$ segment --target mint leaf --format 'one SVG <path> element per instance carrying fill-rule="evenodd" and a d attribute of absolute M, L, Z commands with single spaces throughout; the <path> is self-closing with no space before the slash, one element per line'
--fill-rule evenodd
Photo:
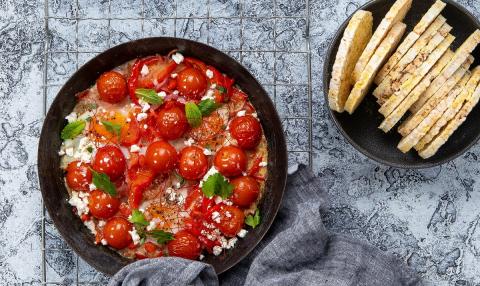
<path fill-rule="evenodd" d="M 259 210 L 257 209 L 254 214 L 252 217 L 252 215 L 248 215 L 245 219 L 245 223 L 253 228 L 254 228 L 259 225 L 261 221 L 260 214 Z"/>
<path fill-rule="evenodd" d="M 82 133 L 87 123 L 83 120 L 77 120 L 66 125 L 61 132 L 61 139 L 64 140 L 75 138 L 77 136 Z"/>
<path fill-rule="evenodd" d="M 117 194 L 115 185 L 111 182 L 109 177 L 106 174 L 97 172 L 95 170 L 91 169 L 92 175 L 92 182 L 97 188 L 106 193 L 112 196 L 118 195 Z"/>
<path fill-rule="evenodd" d="M 133 210 L 129 219 L 130 222 L 136 225 L 145 227 L 149 225 L 149 223 L 142 212 L 136 209 L 134 210 Z"/>
<path fill-rule="evenodd" d="M 202 192 L 203 192 L 205 196 L 210 198 L 214 196 L 214 195 L 218 195 L 224 199 L 228 198 L 231 194 L 233 190 L 233 185 L 229 183 L 225 177 L 219 173 L 216 173 L 216 174 L 209 176 L 206 181 L 203 182 L 202 187 Z"/>
<path fill-rule="evenodd" d="M 156 239 L 157 243 L 162 244 L 163 244 L 174 239 L 174 237 L 172 233 L 163 231 L 164 230 L 153 230 L 149 232 L 148 231 L 148 235 Z"/>
<path fill-rule="evenodd" d="M 156 91 L 152 89 L 139 88 L 135 90 L 135 95 L 140 98 L 144 101 L 151 104 L 157 104 L 159 105 L 163 103 L 163 98 L 158 95 Z"/>
<path fill-rule="evenodd" d="M 202 114 L 199 108 L 195 103 L 191 102 L 187 102 L 185 105 L 185 111 L 188 123 L 189 123 L 191 127 L 197 127 L 201 124 L 202 120 Z"/>
<path fill-rule="evenodd" d="M 102 125 L 106 127 L 104 128 L 109 132 L 117 136 L 119 136 L 121 131 L 121 127 L 122 127 L 120 124 L 108 121 L 101 121 Z"/>
<path fill-rule="evenodd" d="M 199 102 L 198 107 L 202 115 L 205 116 L 209 115 L 220 106 L 220 105 L 215 102 L 214 100 L 210 99 L 206 99 Z"/>
<path fill-rule="evenodd" d="M 222 93 L 226 93 L 227 91 L 228 90 L 224 87 L 220 85 L 219 85 L 215 88 L 218 90 Z"/>

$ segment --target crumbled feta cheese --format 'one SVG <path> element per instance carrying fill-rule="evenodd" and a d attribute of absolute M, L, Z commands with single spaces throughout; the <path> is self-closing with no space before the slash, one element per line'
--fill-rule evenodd
<path fill-rule="evenodd" d="M 142 112 L 144 112 L 148 111 L 151 107 L 149 103 L 146 102 L 141 105 L 142 107 Z"/>
<path fill-rule="evenodd" d="M 238 117 L 241 117 L 246 115 L 246 111 L 244 110 L 240 110 L 242 111 L 238 111 L 237 114 Z"/>
<path fill-rule="evenodd" d="M 214 93 L 215 92 L 211 89 L 209 89 L 201 99 L 201 100 L 205 100 L 210 99 L 215 100 Z"/>
<path fill-rule="evenodd" d="M 93 235 L 96 235 L 97 233 L 94 222 L 91 220 L 87 220 L 89 221 L 85 221 L 84 224 L 90 231 Z"/>
<path fill-rule="evenodd" d="M 74 149 L 71 147 L 65 149 L 65 154 L 68 156 L 72 157 L 74 153 Z"/>
<path fill-rule="evenodd" d="M 183 205 L 185 201 L 185 197 L 183 195 L 179 194 L 177 197 L 177 204 L 179 205 Z"/>
<path fill-rule="evenodd" d="M 77 120 L 77 116 L 78 117 L 76 112 L 73 112 L 71 113 L 64 118 L 70 123 L 73 122 Z"/>
<path fill-rule="evenodd" d="M 83 193 L 87 195 L 84 195 L 80 192 L 72 191 L 71 196 L 68 202 L 77 209 L 77 213 L 79 217 L 80 216 L 84 214 L 88 214 L 89 210 L 88 203 L 88 193 Z"/>
<path fill-rule="evenodd" d="M 68 150 L 66 150 L 66 154 L 73 157 L 83 162 L 88 163 L 90 162 L 93 156 L 94 150 L 96 150 L 96 147 L 91 140 L 87 137 L 82 137 L 78 142 L 78 146 L 71 155 L 69 153 L 71 152 Z M 91 151 L 93 152 L 89 152 L 89 149 L 93 150 Z"/>
<path fill-rule="evenodd" d="M 186 146 L 192 146 L 195 142 L 193 138 L 190 138 L 186 140 L 185 139 L 184 144 Z"/>
<path fill-rule="evenodd" d="M 210 87 L 211 89 L 215 89 L 217 86 L 214 82 Z"/>
<path fill-rule="evenodd" d="M 92 191 L 97 189 L 97 187 L 92 183 L 90 184 L 89 185 L 89 190 Z"/>
<path fill-rule="evenodd" d="M 174 90 L 173 93 L 174 95 L 178 95 L 179 93 L 179 91 L 178 90 Z"/>
<path fill-rule="evenodd" d="M 219 241 L 221 245 L 222 248 L 227 248 L 228 244 L 228 242 L 226 238 L 222 236 L 219 238 Z"/>
<path fill-rule="evenodd" d="M 234 238 L 229 239 L 227 243 L 227 247 L 225 248 L 229 249 L 233 248 L 238 240 L 238 239 L 234 237 Z"/>
<path fill-rule="evenodd" d="M 166 92 L 164 91 L 160 91 L 158 94 L 159 97 L 164 98 L 167 96 Z"/>
<path fill-rule="evenodd" d="M 130 152 L 135 153 L 133 152 L 138 152 L 140 151 L 140 147 L 138 145 L 134 144 L 135 145 L 131 145 L 130 150 Z"/>
<path fill-rule="evenodd" d="M 228 211 L 226 211 L 225 214 L 226 217 L 228 218 L 232 217 L 231 213 Z"/>
<path fill-rule="evenodd" d="M 217 222 L 215 223 L 220 223 L 220 216 L 219 212 L 215 211 L 212 213 L 212 217 L 211 217 L 213 221 Z"/>
<path fill-rule="evenodd" d="M 61 156 L 65 155 L 65 152 L 62 148 L 58 153 L 59 156 Z"/>
<path fill-rule="evenodd" d="M 139 244 L 139 243 L 141 239 L 137 232 L 135 228 L 134 228 L 130 231 L 128 231 L 131 237 L 134 244 L 135 245 Z"/>
<path fill-rule="evenodd" d="M 127 123 L 131 122 L 131 118 L 129 116 L 126 120 Z"/>
<path fill-rule="evenodd" d="M 199 259 L 202 260 L 203 260 L 205 256 L 202 254 L 200 254 Z"/>
<path fill-rule="evenodd" d="M 214 72 L 209 69 L 206 70 L 206 75 L 209 79 L 213 78 L 214 74 L 212 73 Z"/>
<path fill-rule="evenodd" d="M 243 238 L 245 237 L 248 232 L 247 230 L 243 229 L 241 229 L 237 234 L 238 237 Z"/>
<path fill-rule="evenodd" d="M 102 227 L 106 225 L 106 221 L 102 220 L 99 220 L 98 224 L 100 228 L 101 227 Z"/>
<path fill-rule="evenodd" d="M 158 222 L 154 219 L 150 221 L 148 226 L 146 228 L 147 231 L 151 231 L 155 229 L 156 229 L 157 223 Z"/>
<path fill-rule="evenodd" d="M 200 189 L 203 185 L 203 184 L 210 176 L 215 174 L 219 172 L 218 171 L 215 167 L 216 166 L 212 166 L 207 172 L 202 179 L 199 184 Z"/>
<path fill-rule="evenodd" d="M 179 63 L 183 62 L 184 58 L 185 57 L 181 54 L 177 52 L 178 53 L 173 54 L 172 57 L 172 59 L 176 62 L 174 63 L 181 64 Z"/>
<path fill-rule="evenodd" d="M 171 76 L 171 78 L 175 78 L 179 75 L 176 73 L 172 73 Z"/>
<path fill-rule="evenodd" d="M 224 200 L 219 196 L 215 196 L 214 200 L 216 204 L 218 204 L 222 202 Z"/>
<path fill-rule="evenodd" d="M 146 124 L 144 124 L 143 127 L 144 129 L 148 129 L 148 125 Z"/>
<path fill-rule="evenodd" d="M 228 200 L 225 200 L 224 203 L 225 204 L 230 206 L 233 205 L 233 202 Z"/>
<path fill-rule="evenodd" d="M 204 154 L 204 155 L 208 156 L 213 155 L 212 151 L 209 149 L 205 148 L 203 152 Z"/>
<path fill-rule="evenodd" d="M 147 65 L 143 65 L 143 66 L 140 72 L 142 76 L 144 76 L 148 75 L 149 71 L 149 69 Z"/>
<path fill-rule="evenodd" d="M 243 177 L 244 176 L 247 176 L 247 173 L 246 172 L 242 172 Z"/>
<path fill-rule="evenodd" d="M 137 121 L 139 121 L 139 122 L 144 120 L 147 119 L 148 116 L 147 113 L 141 112 L 143 113 L 139 113 L 136 117 Z"/>
<path fill-rule="evenodd" d="M 261 167 L 265 167 L 269 164 L 266 162 L 261 162 L 257 165 Z"/>
<path fill-rule="evenodd" d="M 255 112 L 251 114 L 253 117 L 257 118 L 258 116 L 256 112 Z"/>
<path fill-rule="evenodd" d="M 101 242 L 102 245 L 107 245 L 108 244 L 106 240 L 107 239 L 102 239 Z"/>
<path fill-rule="evenodd" d="M 222 247 L 218 246 L 214 246 L 213 249 L 213 254 L 216 256 L 220 255 L 222 252 Z"/>

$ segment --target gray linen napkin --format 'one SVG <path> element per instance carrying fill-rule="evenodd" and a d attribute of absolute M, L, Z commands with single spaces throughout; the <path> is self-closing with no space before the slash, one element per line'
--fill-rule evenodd
<path fill-rule="evenodd" d="M 197 261 L 192 261 L 173 257 L 143 260 L 130 264 L 118 272 L 110 281 L 109 286 L 197 285 L 317 285 L 332 286 L 363 285 L 376 286 L 393 285 L 423 285 L 417 275 L 394 257 L 389 256 L 372 246 L 349 237 L 328 233 L 321 220 L 321 212 L 326 206 L 326 193 L 321 178 L 315 178 L 306 166 L 300 166 L 297 172 L 289 176 L 286 190 L 280 210 L 274 223 L 265 237 L 250 255 L 232 269 L 218 278 L 210 265 Z"/>

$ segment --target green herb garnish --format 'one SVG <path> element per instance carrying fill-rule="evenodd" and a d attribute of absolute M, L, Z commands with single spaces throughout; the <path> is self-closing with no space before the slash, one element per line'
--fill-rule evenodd
<path fill-rule="evenodd" d="M 135 95 L 144 101 L 151 104 L 157 104 L 159 105 L 163 103 L 163 98 L 158 95 L 156 91 L 152 89 L 139 88 L 135 90 Z"/>
<path fill-rule="evenodd" d="M 106 174 L 98 172 L 92 169 L 91 168 L 92 176 L 92 182 L 96 187 L 97 188 L 106 193 L 112 196 L 118 195 L 117 194 L 115 185 L 111 182 L 109 177 Z"/>
<path fill-rule="evenodd" d="M 156 239 L 157 243 L 162 244 L 166 243 L 167 242 L 173 240 L 173 238 L 174 238 L 172 233 L 163 231 L 164 230 L 153 230 L 148 232 L 148 235 Z"/>
<path fill-rule="evenodd" d="M 189 123 L 191 127 L 197 127 L 201 124 L 202 120 L 202 114 L 199 108 L 195 103 L 191 102 L 187 102 L 185 105 L 185 111 L 188 123 Z"/>
<path fill-rule="evenodd" d="M 136 209 L 134 210 L 133 210 L 129 219 L 130 222 L 136 225 L 143 226 L 145 227 L 149 225 L 149 223 L 142 212 Z"/>
<path fill-rule="evenodd" d="M 254 214 L 252 217 L 252 215 L 248 215 L 245 219 L 245 223 L 253 228 L 254 228 L 259 225 L 261 221 L 260 214 L 259 210 L 257 209 Z"/>
<path fill-rule="evenodd" d="M 120 124 L 108 121 L 101 121 L 102 125 L 105 126 L 106 130 L 112 134 L 119 136 L 121 131 L 122 126 Z"/>
<path fill-rule="evenodd" d="M 202 187 L 202 191 L 204 195 L 210 198 L 214 196 L 214 195 L 218 195 L 224 199 L 228 198 L 231 194 L 233 190 L 233 185 L 229 183 L 225 177 L 219 173 L 215 173 L 217 174 L 211 175 L 203 182 Z"/>
<path fill-rule="evenodd" d="M 77 136 L 82 133 L 87 123 L 83 120 L 78 120 L 67 124 L 63 129 L 61 132 L 61 139 L 64 140 L 75 138 Z"/>
<path fill-rule="evenodd" d="M 209 115 L 220 106 L 220 105 L 215 102 L 215 100 L 210 99 L 206 99 L 204 100 L 203 100 L 198 103 L 198 107 L 201 112 L 202 116 L 206 116 Z"/>
<path fill-rule="evenodd" d="M 220 85 L 219 85 L 215 88 L 222 93 L 226 93 L 227 91 L 228 90 L 224 87 Z"/>

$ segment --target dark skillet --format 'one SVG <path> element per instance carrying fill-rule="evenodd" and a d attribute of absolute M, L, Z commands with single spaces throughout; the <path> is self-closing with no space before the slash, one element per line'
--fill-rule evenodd
<path fill-rule="evenodd" d="M 330 112 L 331 117 L 340 131 L 351 144 L 362 153 L 372 159 L 381 163 L 395 167 L 404 168 L 426 168 L 442 164 L 454 159 L 461 155 L 474 145 L 480 137 L 480 126 L 478 122 L 480 118 L 480 107 L 476 107 L 469 116 L 464 124 L 455 132 L 444 146 L 440 149 L 436 155 L 428 159 L 423 159 L 414 151 L 404 154 L 396 148 L 401 138 L 395 128 L 386 134 L 378 128 L 384 117 L 378 112 L 379 106 L 371 93 L 376 85 L 372 85 L 372 87 L 364 100 L 354 114 Z M 456 37 L 451 50 L 458 48 L 471 33 L 480 27 L 479 21 L 463 7 L 459 4 L 450 0 L 441 0 L 448 4 L 441 14 L 453 28 L 450 33 Z M 332 68 L 340 41 L 349 20 L 348 18 L 341 26 L 332 41 L 324 66 L 323 83 L 326 102 L 328 102 L 328 89 Z M 411 8 L 404 21 L 408 25 L 406 35 L 410 32 L 423 15 L 435 1 L 431 0 L 418 1 L 414 0 Z M 394 2 L 389 0 L 377 0 L 370 2 L 359 8 L 373 12 L 375 29 Z M 471 54 L 475 57 L 475 61 L 471 67 L 478 65 L 480 57 L 480 47 Z"/>
<path fill-rule="evenodd" d="M 232 267 L 244 258 L 258 243 L 263 237 L 272 223 L 279 208 L 285 187 L 287 172 L 287 162 L 286 145 L 280 120 L 272 102 L 266 92 L 253 76 L 242 66 L 233 59 L 221 52 L 209 46 L 196 42 L 182 39 L 157 37 L 132 41 L 112 48 L 97 56 L 82 67 L 71 77 L 59 92 L 51 106 L 45 119 L 40 139 L 38 153 L 38 165 L 41 189 L 45 205 L 57 229 L 72 249 L 86 261 L 98 270 L 107 274 L 112 275 L 132 261 L 122 257 L 108 247 L 94 244 L 92 235 L 77 216 L 73 213 L 72 208 L 67 202 L 68 195 L 64 184 L 62 171 L 59 166 L 59 158 L 58 153 L 61 143 L 59 135 L 65 124 L 64 117 L 71 112 L 75 104 L 75 94 L 88 88 L 93 85 L 100 74 L 135 58 L 156 54 L 166 54 L 173 49 L 177 49 L 185 55 L 196 57 L 234 78 L 236 82 L 249 96 L 258 113 L 268 142 L 269 157 L 268 164 L 268 175 L 264 197 L 259 207 L 262 217 L 262 223 L 255 229 L 250 231 L 245 239 L 240 239 L 235 248 L 217 257 L 208 254 L 204 261 L 213 265 L 217 273 L 221 273 Z"/>

